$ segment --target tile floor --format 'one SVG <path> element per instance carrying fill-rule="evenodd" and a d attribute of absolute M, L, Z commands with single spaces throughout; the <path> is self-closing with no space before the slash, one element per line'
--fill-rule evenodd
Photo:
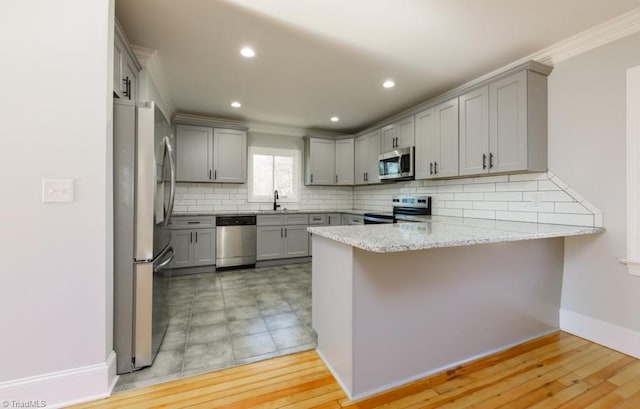
<path fill-rule="evenodd" d="M 198 274 L 174 277 L 172 281 L 171 316 L 168 329 L 153 366 L 133 373 L 121 375 L 114 392 L 141 387 L 182 377 L 194 375 L 286 354 L 316 348 L 316 338 L 311 326 L 311 263 Z"/>

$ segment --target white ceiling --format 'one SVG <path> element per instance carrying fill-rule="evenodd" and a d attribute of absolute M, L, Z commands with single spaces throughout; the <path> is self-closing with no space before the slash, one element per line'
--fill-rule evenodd
<path fill-rule="evenodd" d="M 157 50 L 168 83 L 170 96 L 178 112 L 291 126 L 349 132 L 355 131 L 589 28 L 640 6 L 640 0 L 240 0 L 116 0 L 116 14 L 131 43 Z M 245 45 L 253 46 L 257 54 L 252 60 L 241 57 L 238 50 Z M 395 88 L 383 90 L 381 83 L 390 77 L 397 83 Z M 238 110 L 229 105 L 235 99 L 244 105 Z M 341 118 L 336 124 L 328 120 L 334 114 Z"/>

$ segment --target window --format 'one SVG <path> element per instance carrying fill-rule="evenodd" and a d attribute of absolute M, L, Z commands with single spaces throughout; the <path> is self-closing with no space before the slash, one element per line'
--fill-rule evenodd
<path fill-rule="evenodd" d="M 301 177 L 300 168 L 300 151 L 292 149 L 281 149 L 258 147 L 249 147 L 249 157 L 248 198 L 250 202 L 272 202 L 274 198 L 274 191 L 278 189 L 279 201 L 284 202 L 295 202 L 299 201 L 300 193 L 300 181 Z"/>

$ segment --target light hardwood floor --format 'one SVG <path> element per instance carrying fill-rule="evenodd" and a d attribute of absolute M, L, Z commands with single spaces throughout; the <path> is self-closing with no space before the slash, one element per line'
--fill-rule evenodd
<path fill-rule="evenodd" d="M 75 408 L 228 408 L 350 408 L 355 409 L 378 408 L 523 408 L 570 408 L 581 409 L 614 408 L 625 409 L 640 408 L 640 360 L 628 356 L 563 332 L 557 332 L 487 357 L 357 402 L 349 401 L 315 352 L 304 352 L 139 389 L 115 394 L 109 398 L 80 405 Z"/>

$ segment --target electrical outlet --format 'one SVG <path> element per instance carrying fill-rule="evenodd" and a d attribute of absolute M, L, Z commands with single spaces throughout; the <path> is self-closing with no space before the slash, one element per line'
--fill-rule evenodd
<path fill-rule="evenodd" d="M 74 198 L 74 192 L 73 179 L 42 179 L 42 203 L 64 203 L 73 202 Z"/>

